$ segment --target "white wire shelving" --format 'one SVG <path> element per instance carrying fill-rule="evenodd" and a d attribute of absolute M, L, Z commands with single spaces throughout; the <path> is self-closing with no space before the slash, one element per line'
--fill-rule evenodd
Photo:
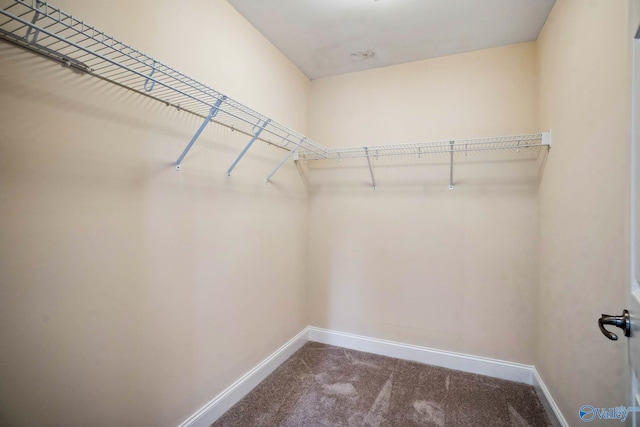
<path fill-rule="evenodd" d="M 542 150 L 550 147 L 550 133 L 489 138 L 421 143 L 395 144 L 361 147 L 327 148 L 296 131 L 260 113 L 124 43 L 46 2 L 38 0 L 0 0 L 0 37 L 11 42 L 97 77 L 201 117 L 205 119 L 176 161 L 176 169 L 180 171 L 183 160 L 202 132 L 211 121 L 248 135 L 250 140 L 227 171 L 229 176 L 242 158 L 257 140 L 289 151 L 267 178 L 268 183 L 275 173 L 291 158 L 312 161 L 354 158 L 366 158 L 376 188 L 370 156 L 427 156 L 433 154 L 450 153 L 452 177 L 454 152 L 466 152 L 512 150 Z M 450 188 L 454 187 L 450 176 Z"/>
<path fill-rule="evenodd" d="M 421 142 L 401 144 L 390 144 L 361 147 L 328 148 L 321 158 L 312 153 L 304 155 L 309 160 L 332 159 L 341 159 L 371 157 L 400 156 L 426 156 L 432 154 L 438 154 L 454 152 L 470 153 L 478 151 L 538 149 L 547 145 L 547 133 L 532 134 L 456 140 L 449 140 L 430 142 Z"/>

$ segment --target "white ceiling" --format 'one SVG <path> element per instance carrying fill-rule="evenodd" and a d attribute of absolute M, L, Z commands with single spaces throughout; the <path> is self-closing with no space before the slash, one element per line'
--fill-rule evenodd
<path fill-rule="evenodd" d="M 228 0 L 237 10 L 311 79 L 420 60 L 536 39 L 553 5 L 556 0 Z M 374 56 L 366 57 L 372 51 Z"/>

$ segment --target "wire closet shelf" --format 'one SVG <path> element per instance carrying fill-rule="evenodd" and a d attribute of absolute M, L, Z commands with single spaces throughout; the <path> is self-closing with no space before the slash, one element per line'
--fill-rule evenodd
<path fill-rule="evenodd" d="M 176 169 L 180 170 L 182 161 L 207 125 L 214 122 L 245 134 L 252 138 L 227 172 L 228 176 L 256 140 L 261 141 L 283 149 L 289 152 L 267 179 L 267 181 L 294 155 L 305 160 L 319 160 L 407 155 L 419 156 L 440 153 L 506 150 L 537 150 L 543 147 L 551 147 L 547 133 L 490 138 L 423 143 L 395 144 L 361 147 L 327 148 L 296 131 L 262 114 L 122 42 L 44 1 L 36 0 L 0 0 L 0 37 L 82 71 L 203 118 L 203 122 L 176 162 Z"/>

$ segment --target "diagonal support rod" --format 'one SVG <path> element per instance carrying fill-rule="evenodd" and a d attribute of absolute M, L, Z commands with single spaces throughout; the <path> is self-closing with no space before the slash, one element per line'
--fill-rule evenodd
<path fill-rule="evenodd" d="M 227 172 L 227 176 L 230 177 L 231 173 L 238 163 L 244 156 L 249 149 L 258 138 L 267 125 L 271 122 L 271 119 L 267 119 L 262 126 L 258 127 L 253 136 L 247 145 L 233 163 L 230 167 Z"/>
<path fill-rule="evenodd" d="M 454 189 L 453 178 L 453 167 L 454 147 L 454 141 L 450 141 L 450 175 L 449 188 L 450 190 Z"/>
<path fill-rule="evenodd" d="M 189 151 L 201 134 L 207 125 L 218 113 L 221 105 L 224 100 L 226 100 L 226 96 L 221 97 L 223 98 L 219 98 L 211 109 L 208 116 L 205 119 L 200 127 L 190 141 L 176 162 L 176 170 L 181 171 L 181 163 Z"/>
<path fill-rule="evenodd" d="M 301 146 L 302 144 L 306 139 L 306 137 L 303 137 L 296 146 L 296 147 L 291 150 L 287 155 L 277 166 L 266 179 L 266 184 L 270 183 L 271 179 L 275 174 L 288 160 Z"/>
<path fill-rule="evenodd" d="M 364 147 L 368 164 L 368 165 L 370 172 L 373 185 L 373 189 L 376 190 L 377 188 L 375 179 L 372 167 L 370 160 L 369 154 L 368 147 Z"/>
<path fill-rule="evenodd" d="M 35 44 L 37 41 L 40 32 L 37 26 L 34 25 L 29 27 L 25 36 L 26 41 L 31 44 Z M 34 24 L 36 23 L 40 16 L 40 9 L 42 2 L 38 0 L 36 2 L 36 11 L 32 19 L 31 23 Z M 32 30 L 34 32 L 33 36 L 30 40 L 30 36 L 32 32 Z"/>

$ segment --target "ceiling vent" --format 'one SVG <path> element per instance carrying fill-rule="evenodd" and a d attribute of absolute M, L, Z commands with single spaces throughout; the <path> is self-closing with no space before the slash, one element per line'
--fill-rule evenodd
<path fill-rule="evenodd" d="M 365 51 L 351 53 L 350 56 L 353 61 L 362 61 L 370 59 L 375 58 L 376 54 L 373 50 L 369 49 Z"/>

